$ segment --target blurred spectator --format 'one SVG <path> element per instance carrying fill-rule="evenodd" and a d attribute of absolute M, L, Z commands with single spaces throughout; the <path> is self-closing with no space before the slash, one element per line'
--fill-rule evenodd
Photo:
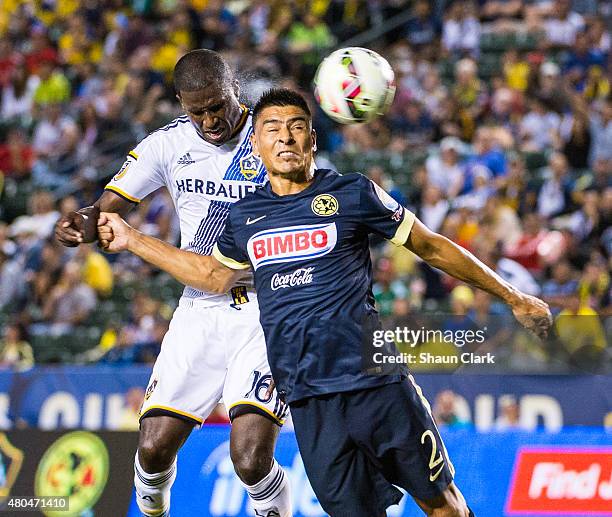
<path fill-rule="evenodd" d="M 590 48 L 590 41 L 587 31 L 582 31 L 577 34 L 573 45 L 564 63 L 563 70 L 565 76 L 578 91 L 584 91 L 586 79 L 592 69 L 597 66 L 600 70 L 604 69 L 606 56 L 599 50 Z"/>
<path fill-rule="evenodd" d="M 290 53 L 297 58 L 302 65 L 302 70 L 297 73 L 301 84 L 308 84 L 308 81 L 313 77 L 316 67 L 320 61 L 321 55 L 331 47 L 334 42 L 334 37 L 326 23 L 318 18 L 312 13 L 307 12 L 300 21 L 297 21 L 292 24 L 287 35 L 287 48 Z"/>
<path fill-rule="evenodd" d="M 52 234 L 55 223 L 59 217 L 59 212 L 55 210 L 53 197 L 50 193 L 43 191 L 38 191 L 31 195 L 28 204 L 28 215 L 24 215 L 20 216 L 14 220 L 10 227 L 10 232 L 11 236 L 21 238 L 28 238 L 32 236 L 38 239 L 44 239 Z"/>
<path fill-rule="evenodd" d="M 588 109 L 583 99 L 579 95 L 575 94 L 570 97 L 571 100 L 572 110 L 563 116 L 559 129 L 559 137 L 560 141 L 556 146 L 567 157 L 569 165 L 575 169 L 586 169 L 589 164 L 589 159 L 591 144 L 591 133 L 589 125 Z"/>
<path fill-rule="evenodd" d="M 69 100 L 71 92 L 69 80 L 67 78 L 59 68 L 55 68 L 55 63 L 51 61 L 44 61 L 39 64 L 38 71 L 38 75 L 40 78 L 40 82 L 35 90 L 33 99 L 35 103 L 41 106 L 45 106 L 51 104 L 59 104 Z"/>
<path fill-rule="evenodd" d="M 437 394 L 433 406 L 432 412 L 435 420 L 438 426 L 443 427 L 457 428 L 466 427 L 470 423 L 459 416 L 458 412 L 457 395 L 451 390 L 443 390 Z"/>
<path fill-rule="evenodd" d="M 489 250 L 479 250 L 477 256 L 504 279 L 525 293 L 535 296 L 539 296 L 541 289 L 531 273 L 523 266 L 514 260 L 502 256 L 501 247 L 502 246 L 498 245 Z"/>
<path fill-rule="evenodd" d="M 137 431 L 140 427 L 139 416 L 140 418 L 140 410 L 145 397 L 145 393 L 143 389 L 139 387 L 130 388 L 125 395 L 125 405 L 123 409 L 118 428 L 118 430 L 125 431 Z"/>
<path fill-rule="evenodd" d="M 28 124 L 31 118 L 35 93 L 40 85 L 40 78 L 35 75 L 30 75 L 24 62 L 20 61 L 12 69 L 7 81 L 2 85 L 1 94 L 2 99 L 0 113 L 1 118 L 8 122 L 13 121 L 17 124 Z"/>
<path fill-rule="evenodd" d="M 476 57 L 479 49 L 480 33 L 480 24 L 474 12 L 474 6 L 472 2 L 460 0 L 452 3 L 447 11 L 442 30 L 442 43 L 445 50 L 449 53 L 459 57 L 463 56 L 467 54 Z"/>
<path fill-rule="evenodd" d="M 433 231 L 437 232 L 441 226 L 450 208 L 448 201 L 443 196 L 439 188 L 433 185 L 428 185 L 425 189 L 423 195 L 422 203 L 417 215 L 424 224 Z"/>
<path fill-rule="evenodd" d="M 513 396 L 502 396 L 499 400 L 499 415 L 496 421 L 495 426 L 496 430 L 501 431 L 513 430 L 520 429 L 520 408 Z"/>
<path fill-rule="evenodd" d="M 107 259 L 102 254 L 94 251 L 94 247 L 90 246 L 80 246 L 77 253 L 77 258 L 83 265 L 82 273 L 84 283 L 96 291 L 100 297 L 107 297 L 111 294 L 113 287 L 113 271 Z"/>
<path fill-rule="evenodd" d="M 10 368 L 19 371 L 27 370 L 34 365 L 34 357 L 31 345 L 28 342 L 27 331 L 23 325 L 14 323 L 4 326 L 3 338 L 0 342 L 0 368 Z"/>
<path fill-rule="evenodd" d="M 477 66 L 476 62 L 470 59 L 463 59 L 458 61 L 455 67 L 456 82 L 452 91 L 452 95 L 458 107 L 459 111 L 458 115 L 461 125 L 462 137 L 471 140 L 476 128 L 476 124 L 484 111 L 488 99 L 486 87 L 477 76 Z"/>
<path fill-rule="evenodd" d="M 549 160 L 549 166 L 545 173 L 546 179 L 539 191 L 537 201 L 538 212 L 543 218 L 548 218 L 565 213 L 573 206 L 572 193 L 573 185 L 569 173 L 569 165 L 566 157 L 561 153 L 553 153 Z"/>
<path fill-rule="evenodd" d="M 607 99 L 595 105 L 599 107 L 591 112 L 590 121 L 590 126 L 592 142 L 590 157 L 590 164 L 600 160 L 612 161 L 612 95 L 609 95 Z M 608 167 L 607 172 L 609 176 L 612 169 Z"/>
<path fill-rule="evenodd" d="M 23 297 L 25 287 L 22 281 L 23 273 L 23 269 L 18 260 L 11 259 L 4 248 L 0 246 L 0 310 L 12 304 L 14 304 Z"/>
<path fill-rule="evenodd" d="M 509 88 L 523 92 L 527 89 L 530 69 L 528 62 L 519 56 L 519 52 L 515 49 L 510 49 L 503 54 L 503 69 L 506 83 Z"/>
<path fill-rule="evenodd" d="M 395 301 L 399 299 L 404 299 L 408 297 L 408 291 L 405 285 L 399 280 L 395 279 L 393 264 L 390 260 L 383 258 L 376 265 L 373 288 L 373 292 L 381 317 L 384 318 L 392 315 Z"/>
<path fill-rule="evenodd" d="M 6 139 L 6 143 L 0 143 L 0 173 L 4 174 L 8 177 L 12 177 L 18 180 L 27 179 L 30 175 L 34 159 L 34 153 L 32 148 L 29 144 L 23 131 L 17 128 L 9 131 Z"/>
<path fill-rule="evenodd" d="M 578 285 L 575 275 L 568 261 L 562 260 L 553 266 L 550 280 L 544 283 L 542 290 L 542 297 L 551 307 L 553 314 L 560 312 L 558 307 L 564 307 L 570 297 L 576 294 Z"/>
<path fill-rule="evenodd" d="M 407 148 L 422 148 L 431 142 L 433 134 L 433 124 L 431 118 L 418 101 L 411 101 L 404 105 L 402 109 L 395 118 L 391 119 L 391 125 L 394 131 L 401 134 L 406 144 Z"/>
<path fill-rule="evenodd" d="M 542 101 L 535 96 L 529 102 L 529 111 L 522 120 L 519 130 L 519 135 L 521 142 L 521 151 L 544 151 L 548 149 L 552 146 L 553 139 L 560 126 L 560 118 L 558 114 L 547 108 Z"/>
<path fill-rule="evenodd" d="M 602 354 L 607 346 L 605 333 L 597 312 L 587 305 L 581 304 L 578 296 L 569 296 L 566 302 L 566 307 L 560 312 L 555 320 L 555 329 L 562 344 L 570 356 L 570 364 L 580 369 L 587 368 L 590 372 L 601 367 Z"/>
<path fill-rule="evenodd" d="M 203 47 L 215 50 L 219 50 L 227 46 L 228 39 L 236 28 L 237 22 L 236 18 L 224 4 L 221 0 L 209 0 L 201 16 L 202 20 L 202 27 L 204 34 Z"/>
<path fill-rule="evenodd" d="M 575 42 L 577 33 L 584 28 L 584 20 L 581 15 L 571 10 L 571 0 L 554 0 L 551 16 L 545 21 L 543 25 L 546 35 L 548 45 L 552 47 L 563 48 L 571 47 Z"/>
<path fill-rule="evenodd" d="M 418 50 L 425 46 L 432 44 L 439 30 L 436 23 L 434 16 L 432 15 L 430 2 L 423 0 L 417 0 L 414 5 L 413 12 L 413 16 L 406 22 L 405 29 L 406 38 L 412 47 Z"/>
<path fill-rule="evenodd" d="M 439 147 L 440 151 L 439 155 L 430 155 L 427 159 L 425 164 L 427 171 L 427 177 L 429 182 L 441 190 L 450 199 L 454 199 L 464 186 L 463 168 L 460 163 L 460 159 L 462 147 L 461 141 L 455 137 L 446 137 L 440 141 Z"/>
<path fill-rule="evenodd" d="M 94 290 L 82 281 L 81 266 L 76 262 L 68 262 L 64 267 L 58 282 L 50 291 L 44 302 L 42 313 L 45 322 L 34 325 L 31 331 L 39 334 L 47 332 L 56 335 L 67 334 L 76 326 L 85 322 L 87 318 L 96 305 L 96 296 Z"/>
<path fill-rule="evenodd" d="M 548 232 L 543 226 L 542 218 L 536 213 L 525 214 L 524 221 L 523 231 L 518 240 L 509 244 L 505 249 L 504 253 L 509 258 L 514 260 L 529 270 L 533 274 L 538 275 L 542 270 L 542 264 L 538 251 L 538 247 Z"/>

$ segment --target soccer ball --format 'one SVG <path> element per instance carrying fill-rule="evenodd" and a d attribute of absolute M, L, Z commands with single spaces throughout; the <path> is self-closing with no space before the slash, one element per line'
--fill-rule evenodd
<path fill-rule="evenodd" d="M 348 47 L 335 51 L 322 61 L 317 70 L 314 81 L 316 99 L 325 113 L 337 122 L 344 124 L 363 123 L 368 122 L 385 113 L 393 100 L 395 92 L 394 75 L 392 68 L 386 60 L 374 51 L 368 49 L 356 47 Z"/>

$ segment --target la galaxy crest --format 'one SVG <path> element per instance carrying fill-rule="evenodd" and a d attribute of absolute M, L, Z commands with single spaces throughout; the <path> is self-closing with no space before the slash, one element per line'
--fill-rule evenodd
<path fill-rule="evenodd" d="M 251 180 L 257 176 L 260 164 L 260 159 L 252 154 L 240 159 L 240 172 L 247 180 Z"/>

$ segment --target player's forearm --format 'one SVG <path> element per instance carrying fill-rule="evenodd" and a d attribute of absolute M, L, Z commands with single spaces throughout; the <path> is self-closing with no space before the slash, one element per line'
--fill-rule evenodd
<path fill-rule="evenodd" d="M 199 255 L 189 251 L 181 250 L 153 237 L 147 236 L 133 229 L 128 242 L 128 250 L 141 258 L 145 261 L 168 273 L 181 283 L 209 292 L 226 292 L 231 284 L 231 278 L 218 272 L 213 265 L 214 257 Z"/>
<path fill-rule="evenodd" d="M 107 212 L 116 213 L 124 217 L 136 206 L 136 203 L 130 202 L 109 190 L 105 190 L 100 197 L 93 205 L 100 209 L 100 212 Z"/>
<path fill-rule="evenodd" d="M 442 235 L 434 234 L 428 240 L 427 246 L 421 253 L 417 252 L 427 263 L 458 279 L 498 297 L 511 305 L 519 300 L 523 293 L 506 281 L 467 250 L 457 245 Z"/>

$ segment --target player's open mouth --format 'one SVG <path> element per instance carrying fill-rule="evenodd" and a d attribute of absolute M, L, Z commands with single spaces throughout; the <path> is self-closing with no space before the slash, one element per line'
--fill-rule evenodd
<path fill-rule="evenodd" d="M 290 151 L 282 151 L 277 154 L 278 157 L 287 158 L 291 158 L 299 156 L 294 152 Z"/>
<path fill-rule="evenodd" d="M 212 131 L 207 131 L 203 134 L 207 137 L 213 140 L 217 140 L 221 138 L 224 134 L 225 130 L 223 126 L 222 126 Z"/>

